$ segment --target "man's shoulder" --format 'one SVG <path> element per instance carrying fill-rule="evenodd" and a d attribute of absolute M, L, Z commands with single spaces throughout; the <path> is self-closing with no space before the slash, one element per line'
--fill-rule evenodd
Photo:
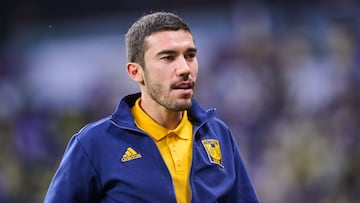
<path fill-rule="evenodd" d="M 77 136 L 77 138 L 83 142 L 90 141 L 88 140 L 93 140 L 102 139 L 103 135 L 105 135 L 107 130 L 111 124 L 110 118 L 109 116 L 99 120 L 89 123 L 82 128 L 75 136 Z"/>
<path fill-rule="evenodd" d="M 228 129 L 229 128 L 227 124 L 220 118 L 216 116 L 213 116 L 210 120 L 209 118 L 208 124 L 209 126 L 216 127 L 224 129 Z"/>

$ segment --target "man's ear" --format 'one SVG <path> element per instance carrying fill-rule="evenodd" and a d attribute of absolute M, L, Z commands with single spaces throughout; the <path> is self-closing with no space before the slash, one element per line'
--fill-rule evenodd
<path fill-rule="evenodd" d="M 144 81 L 143 70 L 140 64 L 131 62 L 130 62 L 126 64 L 127 72 L 130 78 L 137 82 L 141 84 L 143 84 Z"/>

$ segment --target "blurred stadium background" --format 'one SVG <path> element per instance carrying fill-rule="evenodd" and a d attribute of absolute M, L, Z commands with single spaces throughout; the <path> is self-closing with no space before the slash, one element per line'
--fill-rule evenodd
<path fill-rule="evenodd" d="M 0 203 L 36 203 L 41 202 L 69 138 L 85 124 L 111 114 L 122 96 L 138 90 L 138 86 L 126 77 L 125 68 L 124 36 L 130 24 L 143 14 L 153 11 L 163 10 L 175 12 L 190 24 L 199 50 L 200 74 L 195 97 L 206 107 L 216 107 L 218 116 L 227 122 L 235 135 L 259 197 L 263 203 L 349 203 L 360 202 L 360 6 L 357 0 L 288 1 L 272 0 L 263 1 L 201 0 L 166 1 L 162 0 L 134 0 L 130 1 L 110 0 L 102 2 L 92 1 L 29 1 L 14 0 L 1 3 L 0 14 Z"/>

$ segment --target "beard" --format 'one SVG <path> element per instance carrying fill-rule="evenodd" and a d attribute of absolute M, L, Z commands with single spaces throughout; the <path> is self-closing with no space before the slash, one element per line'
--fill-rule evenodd
<path fill-rule="evenodd" d="M 179 98 L 181 99 L 188 100 L 186 101 L 180 102 L 176 99 L 171 97 L 170 92 L 175 88 L 172 88 L 175 84 L 179 82 L 184 81 L 184 79 L 180 79 L 182 80 L 176 82 L 169 87 L 170 88 L 165 88 L 162 84 L 156 83 L 152 83 L 151 80 L 147 80 L 146 86 L 149 96 L 156 102 L 165 108 L 172 111 L 183 111 L 189 109 L 192 105 L 192 99 L 194 94 L 192 94 L 189 98 L 189 95 L 184 95 L 183 98 Z M 191 79 L 187 78 L 186 80 L 190 80 L 192 84 L 192 89 L 194 93 L 194 90 L 195 82 Z"/>

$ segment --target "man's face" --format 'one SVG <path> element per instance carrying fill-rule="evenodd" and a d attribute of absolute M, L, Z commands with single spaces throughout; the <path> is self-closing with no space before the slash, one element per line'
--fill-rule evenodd
<path fill-rule="evenodd" d="M 180 30 L 178 31 L 164 31 L 156 32 L 145 38 L 148 48 L 145 53 L 144 58 L 145 63 L 144 72 L 144 82 L 145 86 L 143 92 L 144 96 L 148 97 L 155 102 L 168 110 L 177 111 L 182 111 L 189 108 L 191 105 L 191 100 L 194 94 L 194 88 L 198 70 L 198 62 L 196 56 L 196 48 L 191 34 L 186 31 Z"/>

